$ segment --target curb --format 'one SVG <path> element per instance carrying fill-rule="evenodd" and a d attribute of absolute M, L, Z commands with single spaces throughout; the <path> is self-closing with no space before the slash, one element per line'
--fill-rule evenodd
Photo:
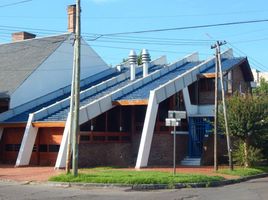
<path fill-rule="evenodd" d="M 233 184 L 244 182 L 252 179 L 263 178 L 268 176 L 268 173 L 262 173 L 264 174 L 260 174 L 251 176 L 243 177 L 236 179 L 225 180 L 221 181 L 217 181 L 201 183 L 178 183 L 174 185 L 162 184 L 112 184 L 92 183 L 83 183 L 67 182 L 69 183 L 63 182 L 51 182 L 43 183 L 50 186 L 63 187 L 71 187 L 92 188 L 121 188 L 133 190 L 153 190 L 168 189 L 172 189 L 193 188 L 199 188 L 218 187 Z M 30 182 L 30 184 L 35 184 L 34 182 Z"/>

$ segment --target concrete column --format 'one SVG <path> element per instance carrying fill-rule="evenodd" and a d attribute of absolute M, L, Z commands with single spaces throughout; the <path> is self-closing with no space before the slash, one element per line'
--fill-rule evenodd
<path fill-rule="evenodd" d="M 150 152 L 153 135 L 156 119 L 159 103 L 158 105 L 156 98 L 155 91 L 150 91 L 149 101 L 148 104 L 145 119 L 142 134 L 139 148 L 138 155 L 135 168 L 138 169 L 142 167 L 146 167 L 148 164 L 149 154 Z"/>
<path fill-rule="evenodd" d="M 188 116 L 198 114 L 198 106 L 196 105 L 192 105 L 190 99 L 188 87 L 185 87 L 183 90 L 183 96 L 184 102 Z"/>
<path fill-rule="evenodd" d="M 33 114 L 30 114 L 28 120 L 23 137 L 21 145 L 18 156 L 16 162 L 16 167 L 20 166 L 24 166 L 29 165 L 30 160 L 36 137 L 38 130 L 38 128 L 32 126 L 32 124 L 34 116 Z"/>
<path fill-rule="evenodd" d="M 67 151 L 68 137 L 71 119 L 70 121 L 70 113 L 69 113 L 66 121 L 65 128 L 64 130 L 62 139 L 59 151 L 57 157 L 56 163 L 54 168 L 56 169 L 65 168 L 66 166 Z"/>

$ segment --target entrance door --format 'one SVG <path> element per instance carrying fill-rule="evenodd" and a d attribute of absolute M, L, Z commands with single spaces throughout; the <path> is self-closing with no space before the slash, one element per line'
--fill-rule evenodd
<path fill-rule="evenodd" d="M 201 157 L 202 153 L 203 145 L 203 141 L 204 137 L 206 134 L 210 134 L 212 131 L 212 123 L 211 125 L 212 118 L 210 117 L 190 117 L 189 120 L 189 156 L 192 157 L 197 157 L 195 158 Z"/>

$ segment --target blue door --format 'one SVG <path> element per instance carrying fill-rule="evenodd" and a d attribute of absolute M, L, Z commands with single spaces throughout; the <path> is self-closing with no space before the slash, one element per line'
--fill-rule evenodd
<path fill-rule="evenodd" d="M 201 157 L 203 146 L 203 141 L 204 137 L 212 132 L 212 118 L 210 117 L 190 117 L 189 120 L 189 156 L 192 157 Z"/>

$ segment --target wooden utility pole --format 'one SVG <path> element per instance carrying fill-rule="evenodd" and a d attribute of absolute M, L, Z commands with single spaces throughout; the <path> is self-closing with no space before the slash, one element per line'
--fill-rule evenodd
<path fill-rule="evenodd" d="M 227 144 L 228 152 L 229 162 L 229 166 L 230 170 L 233 170 L 232 153 L 230 137 L 229 130 L 227 115 L 226 109 L 225 98 L 225 92 L 223 82 L 223 74 L 222 70 L 221 61 L 220 46 L 226 44 L 226 42 L 223 43 L 218 41 L 217 42 L 218 55 L 219 65 L 220 79 L 221 83 L 222 99 L 223 107 L 223 111 L 225 124 L 226 134 Z"/>
<path fill-rule="evenodd" d="M 226 108 L 225 99 L 225 92 L 223 82 L 223 75 L 221 63 L 221 59 L 220 46 L 226 44 L 226 42 L 220 42 L 218 40 L 214 46 L 215 49 L 216 47 L 216 51 L 218 62 L 218 64 L 220 76 L 221 87 L 222 97 L 223 110 L 225 125 L 226 136 L 228 152 L 229 162 L 229 166 L 230 170 L 233 170 L 232 153 L 230 137 L 228 123 Z"/>
<path fill-rule="evenodd" d="M 218 166 L 217 149 L 217 141 L 218 123 L 218 71 L 219 65 L 218 54 L 218 50 L 215 45 L 210 48 L 216 48 L 215 61 L 215 103 L 214 120 L 214 171 L 216 171 L 218 170 Z"/>
<path fill-rule="evenodd" d="M 75 54 L 75 70 L 74 91 L 74 97 L 75 95 L 74 104 L 74 108 L 73 119 L 71 119 L 73 123 L 72 132 L 72 137 L 73 157 L 72 163 L 73 171 L 73 175 L 76 176 L 78 175 L 78 135 L 80 130 L 79 125 L 79 118 L 80 98 L 80 63 L 81 45 L 80 41 L 81 37 L 80 16 L 80 0 L 76 0 L 76 21 L 75 40 L 75 44 L 74 48 Z"/>
<path fill-rule="evenodd" d="M 69 118 L 70 118 L 69 128 L 68 137 L 67 147 L 66 164 L 66 172 L 67 174 L 70 173 L 71 163 L 71 157 L 72 137 L 71 133 L 73 133 L 72 128 L 73 130 L 73 123 L 74 105 L 74 85 L 75 87 L 74 83 L 76 71 L 75 63 L 76 57 L 75 51 L 74 50 L 73 65 L 72 80 L 71 89 L 70 106 L 70 114 Z"/>

